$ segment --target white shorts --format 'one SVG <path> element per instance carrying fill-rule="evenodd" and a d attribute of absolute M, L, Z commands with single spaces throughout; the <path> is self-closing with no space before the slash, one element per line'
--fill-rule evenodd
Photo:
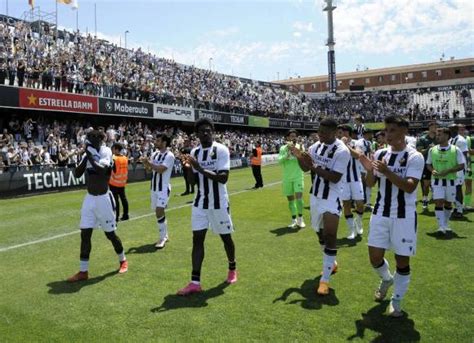
<path fill-rule="evenodd" d="M 368 245 L 372 247 L 381 248 L 386 250 L 391 249 L 398 255 L 403 256 L 415 256 L 417 239 L 417 220 L 416 216 L 412 218 L 391 218 L 372 215 L 370 221 L 368 240 Z"/>
<path fill-rule="evenodd" d="M 352 182 L 343 182 L 342 187 L 343 194 L 342 192 L 341 200 L 345 201 L 352 200 L 359 200 L 363 201 L 364 199 L 364 193 L 362 181 L 356 181 Z"/>
<path fill-rule="evenodd" d="M 231 217 L 228 208 L 220 209 L 202 209 L 192 206 L 192 230 L 197 231 L 210 228 L 216 234 L 229 234 L 235 231 L 234 229 Z"/>
<path fill-rule="evenodd" d="M 433 200 L 443 199 L 449 202 L 454 202 L 456 198 L 456 180 L 439 180 L 433 179 L 431 183 L 433 195 Z"/>
<path fill-rule="evenodd" d="M 331 200 L 318 198 L 311 194 L 310 199 L 310 204 L 311 222 L 313 229 L 318 233 L 322 227 L 323 229 L 323 215 L 328 212 L 335 215 L 340 216 L 342 208 L 340 201 Z"/>
<path fill-rule="evenodd" d="M 96 196 L 89 194 L 86 195 L 82 204 L 80 226 L 81 229 L 92 228 L 97 228 L 100 226 L 104 231 L 109 232 L 116 230 L 116 223 L 115 202 L 112 194 L 110 191 L 104 194 Z"/>
<path fill-rule="evenodd" d="M 169 200 L 170 190 L 164 190 L 166 191 L 156 192 L 151 192 L 151 209 L 154 210 L 159 207 L 160 208 L 166 208 Z"/>

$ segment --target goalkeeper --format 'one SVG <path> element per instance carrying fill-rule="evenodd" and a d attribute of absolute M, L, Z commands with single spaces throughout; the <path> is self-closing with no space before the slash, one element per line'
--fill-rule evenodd
<path fill-rule="evenodd" d="M 287 143 L 281 147 L 279 151 L 278 162 L 283 168 L 283 180 L 282 184 L 283 188 L 283 194 L 287 197 L 289 209 L 292 217 L 292 221 L 288 228 L 296 229 L 297 227 L 301 228 L 305 227 L 303 216 L 303 204 L 304 174 L 298 163 L 298 161 L 290 150 L 293 147 L 301 151 L 305 151 L 302 145 L 297 143 L 297 138 L 298 134 L 296 130 L 292 129 L 288 131 L 285 137 Z"/>

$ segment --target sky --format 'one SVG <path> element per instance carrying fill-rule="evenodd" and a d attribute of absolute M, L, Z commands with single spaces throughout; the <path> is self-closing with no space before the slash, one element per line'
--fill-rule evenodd
<path fill-rule="evenodd" d="M 172 58 L 178 62 L 233 75 L 266 81 L 327 74 L 327 19 L 326 12 L 322 11 L 324 0 L 207 0 L 168 1 L 160 0 L 77 0 L 79 5 L 78 19 L 80 31 L 94 33 L 94 3 L 97 9 L 97 33 L 99 37 L 124 46 L 127 30 L 127 47 L 151 52 L 160 57 Z M 334 29 L 336 57 L 336 72 L 343 72 L 439 61 L 443 54 L 445 59 L 474 57 L 474 0 L 336 0 L 337 7 L 334 12 Z M 21 19 L 29 8 L 27 0 L 0 0 L 0 13 L 10 15 Z M 69 6 L 58 4 L 58 26 L 73 30 L 76 28 L 76 13 Z M 35 5 L 45 12 L 55 12 L 55 0 L 35 0 Z"/>

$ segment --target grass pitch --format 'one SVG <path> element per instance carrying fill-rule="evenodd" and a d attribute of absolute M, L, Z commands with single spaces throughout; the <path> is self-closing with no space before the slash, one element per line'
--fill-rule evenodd
<path fill-rule="evenodd" d="M 277 165 L 262 169 L 266 188 L 256 191 L 247 190 L 254 185 L 250 169 L 232 170 L 228 186 L 231 197 L 231 209 L 236 231 L 234 235 L 239 273 L 239 282 L 229 286 L 224 283 L 228 266 L 221 240 L 209 231 L 206 242 L 206 255 L 202 272 L 203 293 L 185 298 L 175 296 L 176 291 L 189 282 L 191 267 L 190 197 L 178 196 L 183 190 L 183 178 L 173 179 L 173 191 L 167 215 L 171 240 L 164 250 L 155 251 L 152 245 L 157 239 L 156 221 L 149 206 L 149 186 L 148 182 L 131 184 L 127 188 L 132 220 L 119 224 L 118 235 L 122 238 L 129 263 L 129 273 L 117 275 L 118 262 L 112 246 L 99 229 L 94 232 L 88 282 L 69 284 L 63 281 L 78 270 L 79 246 L 80 239 L 78 225 L 84 190 L 0 201 L 1 228 L 0 233 L 0 342 L 129 342 L 170 341 L 292 341 L 324 342 L 361 341 L 396 342 L 420 341 L 431 342 L 472 342 L 474 335 L 474 224 L 474 214 L 468 214 L 468 222 L 451 222 L 455 233 L 449 241 L 432 235 L 437 226 L 433 212 L 420 216 L 417 255 L 412 261 L 412 282 L 402 307 L 408 314 L 399 320 L 384 316 L 389 301 L 378 304 L 372 298 L 378 279 L 369 264 L 366 242 L 369 213 L 364 218 L 365 231 L 363 239 L 354 245 L 343 238 L 347 235 L 345 220 L 341 219 L 338 259 L 340 270 L 331 280 L 331 295 L 319 298 L 315 293 L 322 261 L 318 242 L 309 224 L 309 211 L 305 209 L 306 229 L 288 230 L 289 217 L 286 200 L 281 194 L 281 171 Z M 392 271 L 394 267 L 393 255 L 389 254 Z M 306 191 L 304 203 L 308 204 L 308 195 Z M 307 176 L 306 189 L 310 186 Z"/>

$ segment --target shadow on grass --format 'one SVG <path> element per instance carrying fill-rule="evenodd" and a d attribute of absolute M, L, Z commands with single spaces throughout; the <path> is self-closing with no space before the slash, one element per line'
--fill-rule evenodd
<path fill-rule="evenodd" d="M 421 216 L 431 217 L 435 217 L 435 213 L 434 211 L 426 210 L 422 210 L 420 213 Z"/>
<path fill-rule="evenodd" d="M 370 309 L 367 313 L 362 313 L 362 318 L 355 321 L 356 330 L 355 334 L 347 338 L 348 341 L 358 338 L 363 340 L 366 329 L 379 333 L 379 336 L 372 340 L 371 342 L 417 342 L 421 339 L 420 333 L 416 330 L 414 321 L 408 318 L 408 316 L 405 312 L 401 318 L 393 318 L 384 314 L 386 311 L 389 303 L 388 299 Z"/>
<path fill-rule="evenodd" d="M 89 280 L 71 283 L 66 280 L 52 282 L 46 285 L 50 288 L 48 293 L 57 295 L 60 294 L 67 294 L 79 292 L 82 288 L 96 284 L 112 276 L 117 274 L 117 271 L 113 271 L 102 275 L 87 279 Z"/>
<path fill-rule="evenodd" d="M 443 233 L 435 231 L 436 232 L 429 232 L 425 234 L 438 240 L 442 240 L 461 239 L 466 239 L 468 238 L 464 236 L 460 236 L 456 233 L 452 231 L 452 232 Z"/>
<path fill-rule="evenodd" d="M 195 294 L 188 296 L 180 296 L 173 294 L 167 295 L 164 299 L 163 303 L 158 307 L 149 310 L 154 313 L 164 312 L 166 311 L 185 308 L 192 308 L 207 307 L 209 304 L 206 302 L 210 299 L 220 296 L 224 294 L 224 289 L 230 285 L 225 281 L 220 284 L 212 288 L 205 290 L 200 293 Z"/>
<path fill-rule="evenodd" d="M 133 247 L 129 248 L 126 254 L 141 254 L 150 253 L 154 253 L 158 250 L 155 248 L 155 244 L 147 244 L 137 247 Z"/>
<path fill-rule="evenodd" d="M 278 237 L 288 234 L 293 234 L 299 232 L 302 228 L 299 227 L 295 228 L 294 228 L 283 227 L 275 229 L 269 231 L 274 234 Z"/>
<path fill-rule="evenodd" d="M 336 244 L 338 248 L 351 247 L 353 247 L 357 245 L 357 243 L 362 241 L 362 237 L 361 235 L 357 235 L 354 239 L 343 238 L 337 239 Z"/>
<path fill-rule="evenodd" d="M 321 296 L 316 293 L 316 290 L 319 284 L 320 276 L 316 277 L 318 278 L 305 280 L 299 289 L 295 287 L 286 289 L 281 296 L 273 300 L 273 303 L 276 303 L 280 301 L 293 305 L 298 303 L 302 308 L 312 310 L 318 310 L 322 309 L 323 305 L 330 306 L 335 306 L 339 304 L 339 300 L 336 296 L 335 292 L 331 287 L 329 295 Z M 302 299 L 298 299 L 292 300 L 287 302 L 288 297 L 292 295 L 294 293 L 295 293 L 303 297 Z"/>
<path fill-rule="evenodd" d="M 468 223 L 472 222 L 467 216 L 463 216 L 461 217 L 452 217 L 451 216 L 450 221 L 461 222 L 470 222 Z"/>

